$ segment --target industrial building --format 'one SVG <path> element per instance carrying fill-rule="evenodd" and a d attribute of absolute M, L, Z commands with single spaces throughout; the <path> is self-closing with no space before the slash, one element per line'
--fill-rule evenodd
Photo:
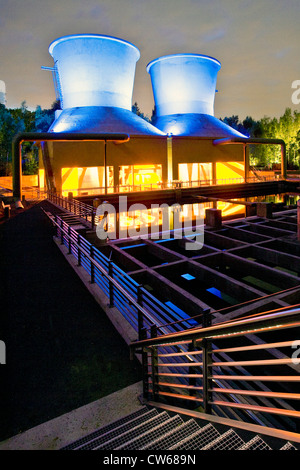
<path fill-rule="evenodd" d="M 151 123 L 132 112 L 132 98 L 136 64 L 141 54 L 137 47 L 121 39 L 101 35 L 83 34 L 62 37 L 52 42 L 49 47 L 49 52 L 54 61 L 53 74 L 57 97 L 61 104 L 61 110 L 57 111 L 55 120 L 49 129 L 50 133 L 99 134 L 125 134 L 129 138 L 125 141 L 110 141 L 109 137 L 97 142 L 42 142 L 40 153 L 40 186 L 65 195 L 72 191 L 73 195 L 92 194 L 96 187 L 98 194 L 122 191 L 159 188 L 173 182 L 198 185 L 200 181 L 214 184 L 221 180 L 235 179 L 239 183 L 249 178 L 248 144 L 252 141 L 213 116 L 217 77 L 221 64 L 217 59 L 199 54 L 176 54 L 155 59 L 148 64 L 147 71 L 151 78 L 155 107 L 155 117 Z"/>

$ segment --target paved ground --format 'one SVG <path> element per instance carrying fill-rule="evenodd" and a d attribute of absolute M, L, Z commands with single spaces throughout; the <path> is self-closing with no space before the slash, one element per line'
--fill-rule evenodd
<path fill-rule="evenodd" d="M 52 227 L 40 207 L 49 204 L 45 201 L 37 204 L 0 224 L 0 284 L 1 288 L 0 339 L 6 343 L 6 364 L 0 366 L 1 396 L 0 441 L 92 402 L 141 381 L 141 367 L 137 361 L 130 361 L 128 348 L 123 340 L 113 327 L 105 314 L 86 289 L 60 252 L 52 239 Z"/>

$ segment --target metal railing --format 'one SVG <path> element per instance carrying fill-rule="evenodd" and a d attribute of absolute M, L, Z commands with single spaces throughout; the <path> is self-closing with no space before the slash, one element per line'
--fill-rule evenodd
<path fill-rule="evenodd" d="M 244 177 L 230 178 L 206 179 L 188 181 L 176 180 L 169 182 L 143 183 L 136 185 L 132 184 L 120 185 L 112 185 L 107 188 L 107 192 L 110 194 L 116 193 L 131 192 L 174 189 L 181 188 L 187 188 L 208 186 L 230 184 L 239 184 L 247 182 L 247 183 L 267 181 L 277 181 L 283 178 L 278 174 L 270 176 L 249 176 L 246 182 Z M 88 187 L 84 188 L 72 188 L 67 190 L 63 190 L 62 193 L 68 194 L 70 192 L 76 193 L 78 196 L 87 194 L 92 195 L 101 194 L 105 195 L 105 187 Z"/>
<path fill-rule="evenodd" d="M 185 403 L 188 407 L 201 408 L 205 413 L 225 416 L 242 421 L 270 426 L 277 429 L 281 427 L 294 431 L 300 412 L 293 404 L 299 402 L 300 365 L 299 354 L 292 349 L 298 344 L 299 353 L 300 341 L 296 334 L 300 332 L 300 310 L 299 305 L 210 326 L 213 312 L 202 310 L 197 317 L 181 316 L 176 309 L 176 305 L 172 308 L 151 294 L 144 286 L 140 285 L 59 216 L 51 217 L 56 230 L 56 237 L 77 260 L 78 266 L 83 267 L 90 277 L 90 282 L 97 285 L 109 300 L 109 308 L 116 307 L 136 333 L 136 341 L 130 345 L 131 353 L 141 354 L 144 394 L 147 400 Z M 251 343 L 250 336 L 263 335 L 257 344 Z M 273 354 L 274 350 L 286 351 L 288 347 L 289 354 Z M 281 338 L 267 339 L 273 333 Z"/>
<path fill-rule="evenodd" d="M 90 223 L 92 229 L 95 225 L 96 209 L 92 206 L 72 198 L 65 197 L 62 195 L 51 191 L 47 191 L 47 199 L 55 204 L 68 211 L 72 213 Z"/>
<path fill-rule="evenodd" d="M 264 313 L 203 328 L 198 328 L 141 340 L 130 345 L 131 353 L 141 354 L 144 373 L 143 380 L 145 400 L 161 403 L 169 403 L 196 409 L 200 407 L 205 413 L 228 417 L 250 423 L 298 432 L 300 415 L 299 406 L 300 395 L 299 391 L 300 377 L 300 340 L 299 336 L 300 318 L 300 309 L 298 305 Z M 249 336 L 261 334 L 264 339 L 256 344 L 251 344 Z M 276 356 L 267 353 L 274 350 L 289 351 L 286 355 L 280 354 Z"/>
<path fill-rule="evenodd" d="M 141 338 L 144 331 L 153 332 L 154 327 L 164 334 L 176 331 L 199 324 L 205 323 L 207 314 L 206 310 L 199 313 L 197 320 L 186 315 L 186 318 L 182 318 L 178 313 L 175 305 L 174 309 L 168 306 L 154 296 L 144 287 L 140 285 L 120 268 L 110 259 L 69 225 L 59 215 L 51 218 L 52 222 L 56 228 L 56 236 L 62 245 L 65 245 L 68 249 L 68 253 L 73 255 L 76 258 L 78 265 L 83 267 L 90 277 L 90 282 L 97 285 L 109 299 L 109 307 L 116 307 L 136 332 L 136 337 Z"/>

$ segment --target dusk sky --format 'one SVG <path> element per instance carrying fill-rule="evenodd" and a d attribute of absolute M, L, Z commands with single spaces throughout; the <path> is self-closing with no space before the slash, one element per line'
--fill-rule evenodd
<path fill-rule="evenodd" d="M 152 60 L 161 56 L 176 53 L 193 53 L 209 55 L 219 60 L 222 66 L 218 76 L 215 104 L 215 117 L 237 115 L 243 120 L 247 115 L 259 120 L 262 116 L 280 117 L 287 107 L 300 111 L 300 106 L 292 103 L 292 82 L 300 79 L 300 0 L 100 0 L 0 0 L 0 79 L 6 83 L 7 108 L 19 107 L 25 99 L 28 108 L 34 110 L 38 104 L 43 108 L 49 108 L 55 99 L 55 95 L 51 72 L 41 70 L 41 66 L 53 66 L 53 61 L 48 51 L 49 44 L 55 39 L 65 35 L 86 33 L 103 34 L 118 37 L 133 43 L 140 50 L 141 56 L 137 63 L 133 96 L 133 102 L 137 101 L 141 110 L 150 117 L 154 104 L 150 77 L 145 66 Z"/>

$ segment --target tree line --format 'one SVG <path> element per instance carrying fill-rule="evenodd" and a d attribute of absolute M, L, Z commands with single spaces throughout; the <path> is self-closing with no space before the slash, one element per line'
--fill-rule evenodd
<path fill-rule="evenodd" d="M 34 111 L 30 111 L 27 106 L 26 101 L 22 101 L 20 108 L 7 109 L 4 104 L 0 104 L 0 176 L 10 176 L 12 171 L 12 140 L 15 135 L 22 132 L 47 132 L 50 126 L 54 120 L 55 110 L 59 108 L 59 102 L 55 101 L 52 105 L 50 109 L 43 109 L 38 105 Z M 22 168 L 23 174 L 37 174 L 38 170 L 38 153 L 37 149 L 32 142 L 25 142 L 22 146 Z"/>
<path fill-rule="evenodd" d="M 264 117 L 257 121 L 248 116 L 242 121 L 237 115 L 221 118 L 222 121 L 248 137 L 282 139 L 286 142 L 288 170 L 300 170 L 300 112 L 296 111 L 292 112 L 290 108 L 286 108 L 284 114 L 279 118 Z M 55 111 L 61 107 L 59 101 L 55 101 L 49 109 L 43 109 L 38 105 L 34 111 L 29 110 L 24 100 L 19 108 L 9 109 L 0 103 L 0 176 L 6 176 L 11 175 L 12 167 L 12 139 L 19 132 L 47 132 L 55 118 Z M 280 147 L 272 145 L 250 145 L 250 164 L 255 167 L 267 169 L 279 167 L 281 159 Z M 22 168 L 23 174 L 38 174 L 38 156 L 37 149 L 32 142 L 25 142 L 22 147 Z M 132 111 L 144 119 L 151 123 L 155 116 L 155 108 L 150 119 L 140 109 L 136 101 L 132 107 Z"/>

